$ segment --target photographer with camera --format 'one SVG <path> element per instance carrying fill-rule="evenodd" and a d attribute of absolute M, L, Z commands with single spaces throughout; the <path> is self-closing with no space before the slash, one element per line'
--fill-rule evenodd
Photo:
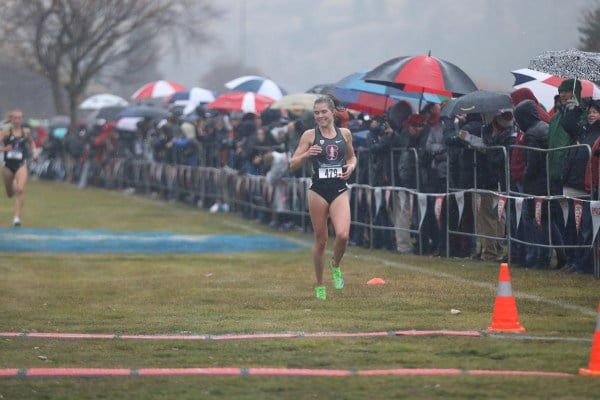
<path fill-rule="evenodd" d="M 369 184 L 374 187 L 391 185 L 391 151 L 393 143 L 394 131 L 383 116 L 378 116 L 371 120 L 369 131 L 367 135 L 367 143 L 369 162 Z M 390 250 L 395 249 L 395 243 L 389 230 L 374 229 L 371 241 L 373 248 L 384 248 Z M 392 226 L 391 219 L 387 211 L 391 205 L 386 204 L 385 198 L 381 200 L 379 208 L 371 211 L 375 217 L 374 224 L 378 226 Z M 372 202 L 373 205 L 378 204 L 375 198 Z"/>
<path fill-rule="evenodd" d="M 561 122 L 564 129 L 573 139 L 575 144 L 588 145 L 591 149 L 583 146 L 569 148 L 566 152 L 562 171 L 563 187 L 563 194 L 568 197 L 571 208 L 575 211 L 575 199 L 586 200 L 592 200 L 597 198 L 598 143 L 600 139 L 600 100 L 582 99 L 581 105 L 567 110 Z M 564 237 L 565 245 L 589 246 L 592 242 L 593 234 L 592 217 L 590 208 L 585 206 L 581 209 L 582 214 L 580 227 L 577 233 L 576 224 L 566 224 Z M 561 268 L 563 272 L 576 273 L 591 273 L 593 269 L 593 251 L 590 247 L 568 252 L 567 265 Z M 593 169 L 594 179 L 589 179 L 590 162 Z M 590 161 L 590 149 L 592 157 Z"/>
<path fill-rule="evenodd" d="M 447 185 L 447 147 L 444 135 L 444 129 L 441 117 L 441 105 L 434 103 L 427 103 L 422 109 L 421 114 L 427 123 L 423 133 L 427 138 L 425 145 L 426 155 L 430 174 L 429 187 L 425 188 L 424 192 L 437 193 L 446 193 Z M 427 201 L 427 211 L 423 222 L 422 229 L 428 232 L 431 239 L 431 254 L 435 256 L 445 255 L 446 251 L 446 199 L 442 200 L 441 207 L 436 207 L 437 196 L 428 196 Z"/>
<path fill-rule="evenodd" d="M 391 185 L 390 169 L 391 161 L 390 152 L 392 145 L 394 132 L 384 117 L 378 116 L 371 120 L 367 137 L 367 147 L 370 161 L 369 178 L 369 183 L 373 186 L 382 186 Z"/>

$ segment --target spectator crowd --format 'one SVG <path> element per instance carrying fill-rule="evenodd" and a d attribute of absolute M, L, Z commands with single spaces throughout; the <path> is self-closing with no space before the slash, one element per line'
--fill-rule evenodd
<path fill-rule="evenodd" d="M 600 100 L 582 99 L 580 82 L 568 79 L 560 86 L 552 109 L 545 110 L 528 88 L 517 89 L 511 93 L 513 107 L 483 113 L 443 116 L 444 103 L 427 103 L 419 107 L 407 101 L 398 101 L 383 115 L 369 115 L 338 107 L 336 123 L 351 130 L 358 159 L 356 171 L 351 179 L 353 219 L 350 245 L 380 248 L 395 252 L 437 256 L 468 257 L 493 262 L 507 260 L 524 268 L 553 269 L 567 273 L 592 273 L 594 268 L 595 214 L 598 195 L 598 165 L 600 161 Z M 165 118 L 145 117 L 127 130 L 120 126 L 114 112 L 73 125 L 50 121 L 45 133 L 41 127 L 36 138 L 42 153 L 30 170 L 42 178 L 67 180 L 83 187 L 108 181 L 119 160 L 133 160 L 145 163 L 229 171 L 237 177 L 264 177 L 270 187 L 249 190 L 267 207 L 251 216 L 263 223 L 283 229 L 301 226 L 301 219 L 280 205 L 287 192 L 278 190 L 278 182 L 288 179 L 305 179 L 312 174 L 307 168 L 291 174 L 287 167 L 288 156 L 294 151 L 303 132 L 315 125 L 311 110 L 277 110 L 268 108 L 260 114 L 216 111 L 199 106 L 186 116 L 174 106 Z M 214 211 L 234 210 L 244 212 L 244 207 L 227 203 L 223 196 L 215 195 L 211 204 L 202 205 Z"/>

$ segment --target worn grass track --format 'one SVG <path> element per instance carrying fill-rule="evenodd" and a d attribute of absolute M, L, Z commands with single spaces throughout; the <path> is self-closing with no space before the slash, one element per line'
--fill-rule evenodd
<path fill-rule="evenodd" d="M 297 332 L 367 332 L 440 329 L 485 331 L 490 323 L 497 283 L 498 265 L 471 261 L 395 255 L 388 252 L 351 248 L 344 261 L 346 288 L 339 293 L 330 287 L 326 303 L 313 300 L 313 275 L 309 247 L 299 250 L 220 254 L 60 254 L 4 253 L 0 256 L 0 332 L 25 332 L 210 335 Z M 95 398 L 150 399 L 238 398 L 242 399 L 387 398 L 436 399 L 595 398 L 600 389 L 600 380 L 576 375 L 579 368 L 587 366 L 599 299 L 598 282 L 589 277 L 511 268 L 512 285 L 517 301 L 521 323 L 528 331 L 522 335 L 467 337 L 430 336 L 414 337 L 254 339 L 225 341 L 123 340 L 0 338 L 0 368 L 249 368 L 254 367 L 362 370 L 408 368 L 442 368 L 563 372 L 575 374 L 569 378 L 486 376 L 462 375 L 458 376 L 292 377 L 202 377 L 186 376 L 83 378 L 0 378 L 0 398 L 89 399 Z M 22 222 L 29 228 L 98 229 L 133 231 L 156 231 L 192 234 L 266 234 L 283 236 L 309 246 L 312 238 L 304 233 L 281 233 L 230 215 L 215 215 L 185 206 L 119 193 L 30 180 Z M 0 221 L 11 222 L 13 201 L 0 199 Z M 386 279 L 386 285 L 373 287 L 365 284 L 372 276 Z M 457 315 L 450 314 L 450 308 L 462 311 Z"/>

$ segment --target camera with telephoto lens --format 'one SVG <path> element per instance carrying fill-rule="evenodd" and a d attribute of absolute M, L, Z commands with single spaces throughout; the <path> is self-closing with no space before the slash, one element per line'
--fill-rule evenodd
<path fill-rule="evenodd" d="M 378 124 L 376 128 L 374 129 L 374 133 L 378 136 L 382 136 L 386 134 L 387 126 L 388 128 L 388 123 L 386 119 L 384 118 L 376 118 L 376 120 Z"/>

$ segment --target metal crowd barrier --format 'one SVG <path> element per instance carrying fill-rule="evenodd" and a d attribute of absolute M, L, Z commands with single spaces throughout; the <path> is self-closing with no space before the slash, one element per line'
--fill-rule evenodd
<path fill-rule="evenodd" d="M 516 243 L 551 248 L 557 247 L 548 231 L 549 244 L 536 243 L 515 236 L 511 226 L 513 206 L 524 199 L 541 199 L 546 203 L 550 228 L 552 220 L 550 205 L 552 201 L 573 201 L 568 196 L 530 196 L 511 189 L 509 149 L 499 146 L 486 149 L 502 151 L 504 159 L 505 191 L 477 189 L 477 181 L 474 188 L 464 189 L 454 187 L 448 178 L 445 193 L 422 193 L 419 173 L 413 188 L 398 186 L 396 180 L 395 161 L 401 151 L 413 152 L 416 172 L 420 161 L 418 152 L 415 148 L 390 149 L 390 175 L 393 185 L 380 187 L 372 186 L 372 182 L 349 182 L 352 217 L 352 229 L 368 232 L 369 243 L 365 245 L 370 248 L 379 248 L 373 239 L 377 231 L 390 233 L 405 232 L 414 237 L 418 255 L 424 253 L 420 235 L 424 212 L 430 212 L 431 197 L 437 214 L 439 205 L 445 203 L 445 216 L 436 214 L 436 218 L 445 218 L 445 257 L 449 256 L 450 235 L 467 236 L 476 241 L 486 238 L 506 242 L 508 256 L 511 257 L 511 246 Z M 253 218 L 262 213 L 278 213 L 293 217 L 299 227 L 306 231 L 310 229 L 310 220 L 308 212 L 307 197 L 310 181 L 305 170 L 297 177 L 285 177 L 272 186 L 264 176 L 246 175 L 228 167 L 220 168 L 166 164 L 133 159 L 114 158 L 93 170 L 88 182 L 112 189 L 132 189 L 139 193 L 163 198 L 168 200 L 185 202 L 196 207 L 208 208 L 216 202 L 221 201 L 228 204 L 231 211 L 237 212 L 247 218 Z M 505 233 L 500 236 L 487 236 L 477 232 L 465 232 L 450 228 L 449 200 L 456 203 L 466 192 L 476 197 L 486 193 L 491 195 L 505 207 Z M 405 198 L 403 206 L 408 206 L 413 216 L 411 226 L 394 226 L 394 213 L 399 212 L 400 204 L 398 198 Z M 598 237 L 594 237 L 593 243 L 588 246 L 561 246 L 567 248 L 593 248 L 594 278 L 600 278 Z M 378 224 L 376 216 L 383 206 L 389 215 L 388 224 Z M 546 154 L 566 148 L 547 150 L 534 149 L 515 145 L 526 150 L 541 151 Z M 598 206 L 594 211 L 600 210 L 599 202 L 583 199 L 583 204 Z M 477 226 L 478 212 L 474 209 L 474 226 Z M 373 158 L 368 156 L 368 169 L 372 166 Z M 450 163 L 447 162 L 447 176 L 450 176 Z M 360 165 L 355 172 L 360 173 Z M 548 189 L 550 182 L 546 176 Z M 463 209 L 463 213 L 472 211 Z"/>

